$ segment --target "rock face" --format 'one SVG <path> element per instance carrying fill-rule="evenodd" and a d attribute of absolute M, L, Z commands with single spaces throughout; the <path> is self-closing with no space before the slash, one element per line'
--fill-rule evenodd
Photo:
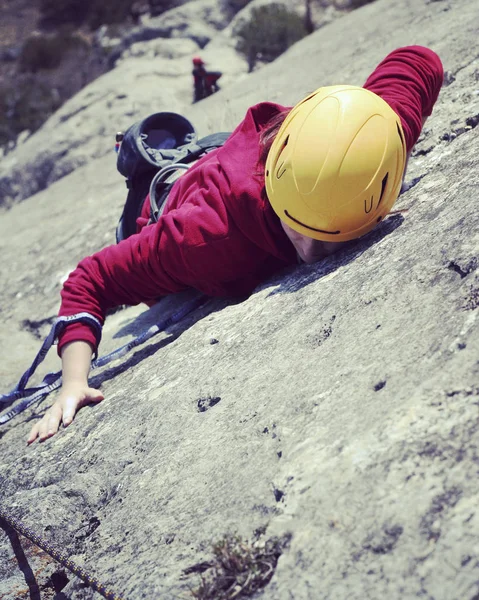
<path fill-rule="evenodd" d="M 410 162 L 409 189 L 396 204 L 408 213 L 392 216 L 369 235 L 320 264 L 292 269 L 265 283 L 242 303 L 212 300 L 150 342 L 93 377 L 107 397 L 102 404 L 80 411 L 73 425 L 44 444 L 24 447 L 33 420 L 52 402 L 50 398 L 1 429 L 0 503 L 127 599 L 186 597 L 213 556 L 212 544 L 234 532 L 250 540 L 289 539 L 262 597 L 270 600 L 303 599 L 478 599 L 479 525 L 477 466 L 479 459 L 479 302 L 477 189 L 479 184 L 477 126 L 479 118 L 476 0 L 378 0 L 316 31 L 274 62 L 187 111 L 202 133 L 234 127 L 248 106 L 264 98 L 290 105 L 321 84 L 346 83 L 360 84 L 390 49 L 411 43 L 427 44 L 439 53 L 447 71 L 446 83 Z M 114 241 L 114 229 L 125 195 L 111 155 L 91 161 L 3 214 L 0 221 L 2 390 L 8 390 L 30 362 L 57 309 L 62 277 L 84 256 Z M 0 534 L 0 597 L 9 600 L 30 598 L 33 574 L 43 598 L 84 600 L 95 596 L 70 575 L 66 588 L 64 570 L 28 544 L 24 544 L 31 575 L 11 537 Z M 188 295 L 166 298 L 150 310 L 139 307 L 122 310 L 106 319 L 102 354 L 122 344 L 190 299 Z M 75 102 L 88 107 L 87 88 Z M 47 367 L 58 368 L 57 358 L 49 355 Z M 69 124 L 58 120 L 58 139 Z"/>

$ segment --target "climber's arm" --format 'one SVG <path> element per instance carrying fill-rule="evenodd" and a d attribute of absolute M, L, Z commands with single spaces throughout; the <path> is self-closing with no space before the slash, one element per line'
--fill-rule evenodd
<path fill-rule="evenodd" d="M 93 350 L 92 346 L 87 342 L 79 340 L 65 344 L 61 350 L 62 366 L 62 386 L 59 396 L 51 408 L 47 410 L 42 419 L 33 426 L 28 437 L 27 444 L 30 444 L 36 440 L 43 441 L 54 435 L 58 430 L 61 422 L 66 428 L 72 421 L 77 411 L 83 406 L 92 402 L 98 402 L 104 399 L 100 391 L 88 386 L 88 376 Z"/>

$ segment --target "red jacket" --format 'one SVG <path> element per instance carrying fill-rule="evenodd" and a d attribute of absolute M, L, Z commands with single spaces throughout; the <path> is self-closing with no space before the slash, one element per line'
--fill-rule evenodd
<path fill-rule="evenodd" d="M 265 102 L 251 108 L 223 147 L 205 156 L 179 178 L 170 193 L 165 210 L 158 223 L 142 227 L 138 234 L 82 260 L 70 275 L 63 288 L 60 316 L 88 312 L 103 322 L 106 310 L 121 304 L 135 305 L 142 302 L 152 303 L 162 296 L 192 288 L 213 296 L 245 295 L 251 293 L 260 282 L 287 265 L 296 264 L 296 252 L 283 230 L 263 191 L 264 179 L 258 172 L 259 144 L 260 132 L 272 117 L 286 108 L 276 104 Z M 380 95 L 400 117 L 404 130 L 408 151 L 412 149 L 421 131 L 422 116 L 430 116 L 443 80 L 442 65 L 437 55 L 427 48 L 412 46 L 395 50 L 384 59 L 367 80 L 364 87 Z M 70 340 L 85 340 L 95 346 L 95 335 L 87 325 L 71 324 L 60 339 L 59 349 Z M 139 219 L 140 226 L 146 224 L 146 219 Z"/>

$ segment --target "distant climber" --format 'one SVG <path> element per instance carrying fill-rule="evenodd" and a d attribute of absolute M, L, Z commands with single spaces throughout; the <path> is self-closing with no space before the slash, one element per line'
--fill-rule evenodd
<path fill-rule="evenodd" d="M 193 103 L 197 102 L 218 91 L 219 89 L 218 81 L 222 75 L 222 73 L 218 71 L 208 71 L 206 70 L 204 61 L 198 55 L 193 58 L 193 72 L 192 70 L 194 89 L 194 96 Z"/>
<path fill-rule="evenodd" d="M 347 243 L 367 234 L 386 218 L 400 192 L 407 159 L 437 99 L 443 80 L 443 66 L 434 51 L 421 46 L 409 46 L 392 51 L 376 68 L 362 87 L 339 85 L 320 88 L 290 108 L 269 101 L 253 105 L 222 147 L 207 153 L 177 179 L 169 193 L 158 221 L 150 223 L 150 198 L 147 194 L 137 221 L 137 233 L 82 260 L 63 285 L 60 315 L 68 317 L 86 312 L 102 325 L 108 311 L 119 305 L 154 304 L 160 297 L 193 288 L 209 296 L 247 296 L 263 281 L 288 266 L 324 260 Z M 99 346 L 99 331 L 82 322 L 68 324 L 58 337 L 58 352 L 62 360 L 62 388 L 56 401 L 32 428 L 27 443 L 46 440 L 57 432 L 60 425 L 69 426 L 80 407 L 104 399 L 101 391 L 88 386 L 91 358 Z"/>

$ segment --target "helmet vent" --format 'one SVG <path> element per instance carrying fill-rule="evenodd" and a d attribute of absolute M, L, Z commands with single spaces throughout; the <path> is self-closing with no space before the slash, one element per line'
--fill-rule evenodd
<path fill-rule="evenodd" d="M 367 200 L 364 201 L 364 209 L 366 214 L 367 214 L 372 210 L 373 204 L 373 196 L 371 196 L 369 207 L 367 205 Z"/>
<path fill-rule="evenodd" d="M 286 167 L 285 169 L 284 166 L 285 161 L 283 160 L 280 162 L 282 154 L 289 141 L 289 135 L 287 135 L 282 144 L 282 146 L 279 152 L 278 157 L 276 163 L 277 168 L 276 169 L 276 178 L 279 179 L 283 176 L 286 171 Z M 278 168 L 278 163 L 280 163 Z"/>
<path fill-rule="evenodd" d="M 397 129 L 401 142 L 403 149 L 404 152 L 406 152 L 405 143 L 403 136 L 403 134 L 400 127 L 398 123 L 396 123 L 397 127 Z"/>
<path fill-rule="evenodd" d="M 286 171 L 286 168 L 284 168 L 284 161 L 283 161 L 278 168 L 276 174 L 276 178 L 279 179 L 283 176 Z"/>
<path fill-rule="evenodd" d="M 382 181 L 381 188 L 381 192 L 379 200 L 376 208 L 378 208 L 382 200 L 386 189 L 388 178 L 389 173 L 386 173 L 386 174 Z"/>
<path fill-rule="evenodd" d="M 319 89 L 311 93 L 305 98 L 302 100 L 300 104 L 303 104 L 310 100 L 315 96 L 317 95 L 320 90 Z"/>

